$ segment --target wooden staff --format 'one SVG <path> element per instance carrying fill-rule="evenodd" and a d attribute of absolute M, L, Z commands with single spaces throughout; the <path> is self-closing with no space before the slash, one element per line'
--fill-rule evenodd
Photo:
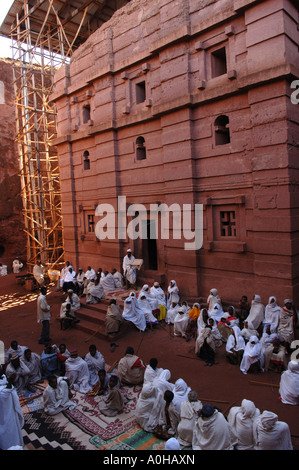
<path fill-rule="evenodd" d="M 208 398 L 210 399 L 202 398 L 197 398 L 201 401 L 204 401 L 210 403 L 216 403 L 229 404 L 229 402 L 227 401 L 216 400 L 214 399 Z"/>
<path fill-rule="evenodd" d="M 21 402 L 21 407 L 25 406 L 26 405 L 32 401 L 33 400 L 41 396 L 42 394 L 43 396 L 43 392 L 37 395 L 35 395 L 31 397 L 29 397 L 23 400 L 22 404 Z"/>
<path fill-rule="evenodd" d="M 258 384 L 268 386 L 279 388 L 280 385 L 265 383 L 266 382 L 251 381 L 249 382 L 251 383 Z"/>

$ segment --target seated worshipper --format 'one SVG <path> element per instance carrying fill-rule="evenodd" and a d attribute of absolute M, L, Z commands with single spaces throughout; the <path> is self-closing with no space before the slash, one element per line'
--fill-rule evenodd
<path fill-rule="evenodd" d="M 95 281 L 100 278 L 98 277 L 94 269 L 89 266 L 88 265 L 84 278 L 84 290 L 82 295 L 84 296 L 87 295 L 87 288 L 90 281 L 96 282 Z"/>
<path fill-rule="evenodd" d="M 250 309 L 249 314 L 246 320 L 247 322 L 252 324 L 254 329 L 258 331 L 260 335 L 260 330 L 262 327 L 264 321 L 265 309 L 264 305 L 262 303 L 260 295 L 254 294 L 251 304 L 251 308 Z"/>
<path fill-rule="evenodd" d="M 177 304 L 178 304 L 180 299 L 179 294 L 179 290 L 175 280 L 171 280 L 168 287 L 167 292 L 167 305 L 166 303 L 167 310 L 169 309 L 173 302 Z"/>
<path fill-rule="evenodd" d="M 105 277 L 105 275 L 103 271 L 102 272 L 102 268 L 98 268 L 96 275 L 97 279 L 101 279 L 100 280 Z"/>
<path fill-rule="evenodd" d="M 178 441 L 182 446 L 191 447 L 193 438 L 193 431 L 195 424 L 195 422 L 198 417 L 198 413 L 202 408 L 202 404 L 200 400 L 198 400 L 197 391 L 191 390 L 188 394 L 188 399 L 182 402 L 181 406 L 180 415 L 180 419 L 177 430 Z"/>
<path fill-rule="evenodd" d="M 58 362 L 57 347 L 55 346 L 51 346 L 51 344 L 47 343 L 41 355 L 40 359 L 42 378 L 44 378 L 48 379 L 49 376 L 57 372 L 58 370 Z"/>
<path fill-rule="evenodd" d="M 272 333 L 277 332 L 278 324 L 279 324 L 280 312 L 280 308 L 277 304 L 276 301 L 276 297 L 272 296 L 270 297 L 269 298 L 268 303 L 265 308 L 265 313 L 264 324 L 263 322 L 264 330 L 270 324 L 271 328 Z"/>
<path fill-rule="evenodd" d="M 24 353 L 27 348 L 27 346 L 20 346 L 16 340 L 12 340 L 10 344 L 10 346 L 7 351 L 7 356 L 8 360 L 14 355 L 19 357 L 23 356 Z"/>
<path fill-rule="evenodd" d="M 115 268 L 114 267 L 111 273 L 112 274 L 114 278 L 115 286 L 117 288 L 122 288 L 124 285 L 124 280 L 122 274 Z"/>
<path fill-rule="evenodd" d="M 246 345 L 240 366 L 240 369 L 243 374 L 247 374 L 248 371 L 253 372 L 262 370 L 264 359 L 261 350 L 261 346 L 257 337 L 252 335 L 250 339 Z"/>
<path fill-rule="evenodd" d="M 72 266 L 69 261 L 66 261 L 65 265 L 62 269 L 60 273 L 60 280 L 59 278 L 60 283 L 60 287 L 63 288 L 63 285 L 65 277 L 68 272 L 69 267 L 73 267 Z"/>
<path fill-rule="evenodd" d="M 235 448 L 238 450 L 254 450 L 253 426 L 255 421 L 260 414 L 260 410 L 256 408 L 255 404 L 251 401 L 246 399 L 242 399 L 241 406 L 235 406 L 231 408 L 228 415 L 227 420 L 231 427 L 234 433 L 237 437 L 237 444 Z"/>
<path fill-rule="evenodd" d="M 151 304 L 146 294 L 141 292 L 138 297 L 137 301 L 137 305 L 141 311 L 142 311 L 146 321 L 146 324 L 149 325 L 157 324 L 159 323 L 156 317 L 157 316 L 154 316 Z"/>
<path fill-rule="evenodd" d="M 186 331 L 189 321 L 189 316 L 185 309 L 181 306 L 178 310 L 177 314 L 174 319 L 174 335 L 177 336 L 182 336 L 184 339 L 186 336 Z"/>
<path fill-rule="evenodd" d="M 229 362 L 234 365 L 240 365 L 244 353 L 245 347 L 245 341 L 241 334 L 241 330 L 238 326 L 234 326 L 231 330 L 231 333 L 227 341 L 226 346 L 226 356 Z"/>
<path fill-rule="evenodd" d="M 189 317 L 188 324 L 186 330 L 186 340 L 187 342 L 194 338 L 196 339 L 197 335 L 197 324 L 198 318 L 200 314 L 200 306 L 198 303 L 194 303 L 192 308 L 190 309 L 188 313 Z"/>
<path fill-rule="evenodd" d="M 8 381 L 6 376 L 0 374 L 0 449 L 3 451 L 8 450 L 14 446 L 19 446 L 23 449 L 23 440 L 22 429 L 24 425 L 24 417 L 19 398 L 16 390 L 12 385 L 10 378 Z"/>
<path fill-rule="evenodd" d="M 128 288 L 135 285 L 136 283 L 136 267 L 132 266 L 132 264 L 135 260 L 135 258 L 132 253 L 132 249 L 127 249 L 127 253 L 123 259 L 123 273 L 127 288 Z"/>
<path fill-rule="evenodd" d="M 70 289 L 67 291 L 68 295 L 65 301 L 66 303 L 70 303 L 71 305 L 71 314 L 76 317 L 76 313 L 80 308 L 81 307 L 80 300 L 77 294 L 71 289 Z"/>
<path fill-rule="evenodd" d="M 127 347 L 124 357 L 120 359 L 117 369 L 117 374 L 119 378 L 121 384 L 135 385 L 143 383 L 144 378 L 145 366 L 143 362 L 139 357 L 134 354 L 134 349 L 131 347 Z"/>
<path fill-rule="evenodd" d="M 144 374 L 144 384 L 147 383 L 152 383 L 155 378 L 156 378 L 162 373 L 163 369 L 164 368 L 159 368 L 157 367 L 158 363 L 158 359 L 154 358 L 151 358 L 148 365 L 146 367 Z"/>
<path fill-rule="evenodd" d="M 242 329 L 245 321 L 249 314 L 250 308 L 250 304 L 249 304 L 247 296 L 243 295 L 240 300 L 236 314 L 237 318 L 239 319 L 239 323 L 240 329 Z"/>
<path fill-rule="evenodd" d="M 272 370 L 276 371 L 280 373 L 287 369 L 288 362 L 287 359 L 287 353 L 286 348 L 280 341 L 278 335 L 272 335 L 271 340 L 271 344 L 265 349 L 263 353 L 264 357 L 264 371 Z"/>
<path fill-rule="evenodd" d="M 84 358 L 88 366 L 89 372 L 89 383 L 92 388 L 98 381 L 99 379 L 98 373 L 100 369 L 105 369 L 105 360 L 102 354 L 99 352 L 94 344 L 93 344 L 89 346 L 89 351 Z"/>
<path fill-rule="evenodd" d="M 124 307 L 122 315 L 125 320 L 130 321 L 141 331 L 145 331 L 146 327 L 146 320 L 145 316 L 143 312 L 137 304 L 137 300 L 135 296 L 130 296 L 125 299 L 124 303 Z"/>
<path fill-rule="evenodd" d="M 224 315 L 221 304 L 215 302 L 213 308 L 209 310 L 209 318 L 212 318 L 218 323 Z"/>
<path fill-rule="evenodd" d="M 156 297 L 152 295 L 148 284 L 144 284 L 142 288 L 139 293 L 138 298 L 139 298 L 143 295 L 145 295 L 151 306 L 151 308 L 154 314 L 157 313 L 159 313 L 159 305 L 158 301 Z"/>
<path fill-rule="evenodd" d="M 30 372 L 28 379 L 30 385 L 34 385 L 33 384 L 42 382 L 41 374 L 41 370 L 40 357 L 38 354 L 33 352 L 28 348 L 29 349 L 26 349 L 22 357 L 21 356 L 21 360 L 26 366 Z"/>
<path fill-rule="evenodd" d="M 58 362 L 58 369 L 60 377 L 65 375 L 65 362 L 70 356 L 70 354 L 64 343 L 61 343 L 58 349 L 56 345 L 53 345 L 53 349 L 56 350 L 57 354 Z"/>
<path fill-rule="evenodd" d="M 67 293 L 69 289 L 73 290 L 74 292 L 75 288 L 76 278 L 76 273 L 73 269 L 72 267 L 69 267 L 67 272 L 64 278 L 63 286 L 62 287 L 65 294 Z"/>
<path fill-rule="evenodd" d="M 169 324 L 173 324 L 176 316 L 180 307 L 180 306 L 178 303 L 174 302 L 173 301 L 171 305 L 167 310 L 166 316 L 165 319 L 165 323 Z"/>
<path fill-rule="evenodd" d="M 292 300 L 288 299 L 284 299 L 284 306 L 280 310 L 279 325 L 277 330 L 279 338 L 284 345 L 289 348 L 294 339 L 294 312 L 292 306 Z"/>
<path fill-rule="evenodd" d="M 222 338 L 221 334 L 218 329 L 216 321 L 211 317 L 212 318 L 208 318 L 208 327 L 209 325 L 212 329 L 212 335 L 216 347 L 220 347 L 222 344 Z"/>
<path fill-rule="evenodd" d="M 98 372 L 98 380 L 96 383 L 88 393 L 89 396 L 94 396 L 99 395 L 97 396 L 106 395 L 109 393 L 109 381 L 112 374 L 111 373 L 107 373 L 105 369 L 100 369 Z M 118 385 L 117 385 L 120 389 L 120 383 L 118 377 L 116 376 L 118 380 Z"/>
<path fill-rule="evenodd" d="M 86 303 L 89 304 L 96 304 L 100 302 L 100 301 L 104 296 L 104 291 L 103 287 L 100 283 L 100 279 L 94 280 L 96 281 L 90 280 L 88 283 L 86 290 Z"/>
<path fill-rule="evenodd" d="M 37 261 L 36 265 L 33 268 L 33 275 L 37 283 L 40 287 L 45 285 L 44 270 L 43 266 L 41 263 L 41 261 Z"/>
<path fill-rule="evenodd" d="M 124 398 L 118 386 L 118 378 L 115 374 L 110 376 L 108 390 L 109 390 L 108 394 L 103 401 L 99 403 L 99 408 L 100 412 L 106 416 L 111 417 L 115 416 L 120 413 L 123 409 L 125 404 Z"/>
<path fill-rule="evenodd" d="M 222 317 L 220 321 L 217 323 L 217 327 L 221 335 L 222 340 L 226 343 L 228 340 L 232 330 L 232 326 L 226 317 Z"/>
<path fill-rule="evenodd" d="M 287 370 L 283 372 L 281 376 L 279 389 L 280 399 L 282 403 L 292 405 L 299 405 L 299 362 L 292 360 L 290 360 L 288 364 Z"/>
<path fill-rule="evenodd" d="M 114 276 L 106 270 L 104 273 L 104 277 L 101 278 L 100 281 L 101 284 L 104 290 L 104 291 L 108 291 L 113 290 L 116 288 Z"/>
<path fill-rule="evenodd" d="M 171 376 L 171 372 L 167 369 L 162 369 L 162 371 L 159 375 L 154 378 L 152 382 L 153 386 L 159 390 L 164 394 L 165 390 L 169 390 L 173 391 L 174 389 L 174 384 L 169 381 Z"/>
<path fill-rule="evenodd" d="M 175 382 L 173 390 L 174 397 L 173 399 L 173 403 L 179 415 L 181 408 L 181 404 L 188 399 L 188 394 L 191 390 L 183 379 L 180 378 Z"/>
<path fill-rule="evenodd" d="M 108 306 L 106 315 L 105 328 L 105 332 L 106 336 L 111 335 L 116 335 L 120 330 L 120 328 L 124 321 L 121 310 L 120 306 L 117 304 L 115 299 L 111 299 Z"/>
<path fill-rule="evenodd" d="M 84 291 L 84 284 L 85 274 L 82 268 L 79 268 L 76 277 L 76 285 L 75 283 L 76 292 L 78 296 L 82 296 L 82 295 Z"/>
<path fill-rule="evenodd" d="M 192 450 L 233 450 L 236 443 L 236 438 L 230 425 L 225 418 L 224 415 L 213 406 L 209 404 L 204 404 L 198 414 L 199 416 L 195 422 L 193 433 Z"/>
<path fill-rule="evenodd" d="M 65 330 L 71 328 L 73 325 L 73 323 L 78 323 L 80 322 L 72 312 L 71 308 L 72 308 L 70 303 L 64 302 L 61 306 L 60 313 L 60 317 L 61 329 Z"/>
<path fill-rule="evenodd" d="M 59 413 L 68 409 L 72 410 L 72 409 L 76 407 L 76 403 L 70 400 L 70 395 L 68 382 L 66 377 L 57 377 L 53 374 L 48 377 L 48 385 L 45 389 L 43 393 L 43 404 L 45 413 L 51 416 L 55 415 Z"/>
<path fill-rule="evenodd" d="M 153 432 L 159 422 L 159 417 L 161 409 L 162 402 L 161 397 L 161 392 L 158 388 L 154 387 L 152 383 L 147 383 L 143 385 L 141 392 L 137 401 L 135 412 L 135 417 L 137 422 L 145 432 Z"/>
<path fill-rule="evenodd" d="M 23 361 L 21 361 L 19 356 L 12 355 L 8 364 L 6 368 L 6 376 L 9 382 L 13 385 L 16 390 L 17 394 L 20 395 L 27 393 L 28 391 L 33 392 L 36 390 L 30 385 L 30 369 L 25 365 Z"/>
<path fill-rule="evenodd" d="M 258 416 L 254 423 L 253 428 L 253 432 L 255 444 L 255 450 L 293 450 L 290 431 L 288 424 L 284 422 L 278 420 L 278 416 L 274 413 L 266 410 Z"/>
<path fill-rule="evenodd" d="M 210 313 L 214 308 L 214 305 L 217 303 L 221 308 L 222 310 L 222 304 L 221 299 L 216 288 L 212 288 L 210 291 L 210 293 L 207 299 L 207 307 L 209 315 Z"/>
<path fill-rule="evenodd" d="M 76 391 L 83 393 L 87 393 L 92 389 L 89 382 L 90 378 L 89 369 L 87 362 L 79 356 L 77 350 L 70 350 L 70 356 L 65 362 L 65 370 L 66 376 L 69 380 L 71 389 L 72 387 Z"/>
<path fill-rule="evenodd" d="M 14 273 L 16 274 L 19 273 L 23 266 L 23 262 L 22 264 L 19 259 L 15 259 L 13 262 L 12 266 L 13 272 Z"/>
<path fill-rule="evenodd" d="M 242 328 L 241 333 L 246 343 L 248 342 L 251 336 L 255 336 L 259 337 L 259 333 L 254 328 L 252 323 L 245 320 L 243 330 Z"/>
<path fill-rule="evenodd" d="M 160 409 L 158 424 L 154 429 L 153 432 L 159 439 L 167 440 L 177 435 L 177 429 L 179 422 L 179 413 L 177 409 L 173 403 L 174 395 L 172 391 L 168 390 L 164 392 L 163 401 L 161 397 L 157 405 Z"/>
<path fill-rule="evenodd" d="M 160 321 L 165 319 L 167 313 L 166 302 L 166 296 L 163 290 L 160 286 L 159 282 L 156 281 L 150 289 L 150 294 L 157 300 L 159 308 L 159 312 L 157 316 L 158 320 Z"/>
<path fill-rule="evenodd" d="M 200 331 L 196 340 L 195 345 L 195 354 L 202 359 L 205 360 L 205 366 L 212 366 L 215 361 L 215 353 L 216 347 L 212 332 L 212 327 L 208 325 Z"/>
<path fill-rule="evenodd" d="M 197 334 L 199 334 L 201 330 L 207 326 L 208 324 L 208 318 L 209 320 L 208 312 L 206 308 L 202 308 L 201 311 L 197 321 Z"/>

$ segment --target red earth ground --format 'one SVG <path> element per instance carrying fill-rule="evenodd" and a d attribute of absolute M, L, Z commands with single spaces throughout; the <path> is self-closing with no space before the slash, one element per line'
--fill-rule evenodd
<path fill-rule="evenodd" d="M 158 366 L 169 369 L 171 373 L 171 381 L 175 382 L 179 378 L 183 378 L 191 388 L 197 391 L 199 397 L 203 403 L 210 403 L 220 408 L 226 416 L 231 406 L 239 406 L 243 398 L 252 400 L 260 411 L 268 410 L 276 413 L 281 421 L 287 422 L 290 428 L 294 450 L 299 450 L 299 407 L 282 404 L 279 399 L 278 388 L 280 380 L 280 374 L 272 371 L 262 373 L 243 375 L 238 366 L 234 366 L 228 363 L 225 357 L 225 349 L 224 345 L 217 349 L 215 366 L 206 367 L 203 361 L 196 357 L 194 351 L 194 340 L 187 342 L 182 338 L 174 337 L 172 328 L 164 323 L 147 330 L 143 333 L 139 332 L 131 323 L 126 325 L 116 340 L 118 346 L 113 353 L 110 347 L 111 339 L 100 339 L 76 328 L 69 330 L 60 330 L 60 322 L 56 319 L 59 314 L 60 306 L 65 297 L 63 293 L 57 291 L 56 287 L 52 285 L 48 290 L 48 302 L 51 306 L 51 320 L 50 331 L 53 344 L 66 343 L 68 349 L 77 348 L 80 355 L 85 355 L 88 351 L 89 345 L 94 343 L 103 355 L 107 364 L 112 364 L 123 356 L 127 346 L 132 346 L 145 363 L 149 362 L 150 358 L 154 357 L 158 358 Z M 20 345 L 25 345 L 35 352 L 42 354 L 43 346 L 38 343 L 41 326 L 37 323 L 36 312 L 36 306 L 37 292 L 28 292 L 23 285 L 16 284 L 15 274 L 11 273 L 6 276 L 0 278 L 0 339 L 8 349 L 12 340 L 16 339 Z M 299 330 L 296 329 L 296 339 L 299 339 Z"/>

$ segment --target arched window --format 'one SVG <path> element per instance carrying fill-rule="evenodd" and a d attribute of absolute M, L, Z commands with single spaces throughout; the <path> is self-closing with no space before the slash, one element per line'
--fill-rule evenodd
<path fill-rule="evenodd" d="M 136 139 L 136 158 L 137 160 L 141 160 L 146 159 L 146 154 L 145 139 L 141 136 Z"/>
<path fill-rule="evenodd" d="M 229 124 L 229 120 L 228 116 L 224 115 L 220 115 L 222 116 L 217 117 L 214 124 L 215 130 L 215 144 L 218 145 L 223 145 L 229 143 L 230 143 L 230 135 Z"/>
<path fill-rule="evenodd" d="M 90 168 L 90 164 L 89 153 L 88 151 L 84 151 L 83 155 L 84 159 L 83 166 L 84 166 L 84 170 L 89 170 Z"/>

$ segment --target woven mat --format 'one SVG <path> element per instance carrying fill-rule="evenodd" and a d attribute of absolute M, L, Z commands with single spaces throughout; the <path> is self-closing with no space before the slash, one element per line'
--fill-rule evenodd
<path fill-rule="evenodd" d="M 129 295 L 132 291 L 135 292 L 136 295 L 138 295 L 139 289 L 135 290 L 132 288 L 128 289 L 124 288 L 120 288 L 118 289 L 110 290 L 106 290 L 104 291 L 105 297 L 106 299 L 115 298 L 113 299 L 125 300 Z"/>
<path fill-rule="evenodd" d="M 115 438 L 106 441 L 97 436 L 91 438 L 90 443 L 94 445 L 97 449 L 102 450 L 159 450 L 164 450 L 165 441 L 157 439 L 152 433 L 145 432 L 139 425 L 135 425 L 126 432 L 120 435 Z"/>

